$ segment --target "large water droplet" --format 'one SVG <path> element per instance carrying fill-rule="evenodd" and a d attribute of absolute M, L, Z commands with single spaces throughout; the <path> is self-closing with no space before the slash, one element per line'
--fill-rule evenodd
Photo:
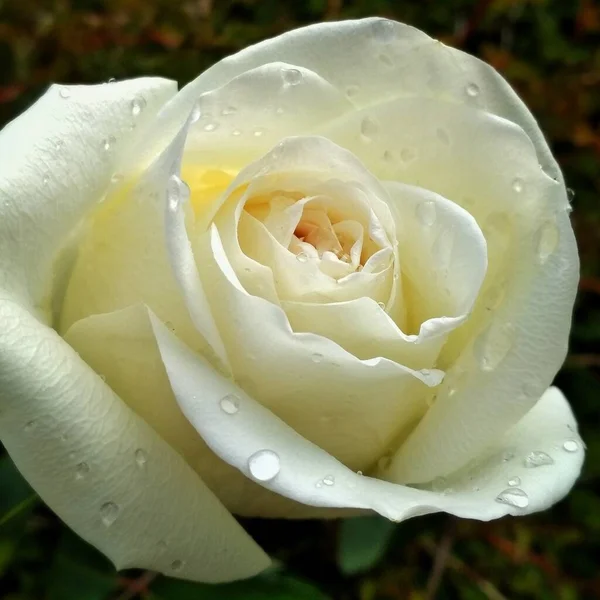
<path fill-rule="evenodd" d="M 187 184 L 176 175 L 172 175 L 169 179 L 167 185 L 167 200 L 169 209 L 174 212 L 178 210 L 180 204 L 187 201 L 190 195 L 190 190 Z"/>
<path fill-rule="evenodd" d="M 570 440 L 566 440 L 563 444 L 563 448 L 566 452 L 573 453 L 578 451 L 579 449 L 579 443 L 574 439 L 568 439 Z"/>
<path fill-rule="evenodd" d="M 546 453 L 542 451 L 531 451 L 525 458 L 523 463 L 526 468 L 534 468 L 542 466 L 554 464 L 554 459 Z"/>
<path fill-rule="evenodd" d="M 228 415 L 232 415 L 236 414 L 239 410 L 239 398 L 234 394 L 228 394 L 219 401 L 221 410 Z"/>
<path fill-rule="evenodd" d="M 282 70 L 282 78 L 284 82 L 288 85 L 293 86 L 297 85 L 302 82 L 303 78 L 303 74 L 300 70 L 293 68 L 286 68 Z"/>
<path fill-rule="evenodd" d="M 87 474 L 89 473 L 90 469 L 89 465 L 85 462 L 80 462 L 82 463 L 77 464 L 75 468 L 75 479 L 80 480 L 86 477 Z"/>
<path fill-rule="evenodd" d="M 136 463 L 138 467 L 143 468 L 145 467 L 148 460 L 148 457 L 146 452 L 142 449 L 137 449 L 134 454 Z"/>
<path fill-rule="evenodd" d="M 473 348 L 474 355 L 482 371 L 490 372 L 496 369 L 498 365 L 502 362 L 512 348 L 515 338 L 515 327 L 510 323 L 499 324 L 494 322 L 476 339 Z"/>
<path fill-rule="evenodd" d="M 141 97 L 135 97 L 131 102 L 131 112 L 134 117 L 138 117 L 146 106 L 146 100 Z"/>
<path fill-rule="evenodd" d="M 516 487 L 520 485 L 521 484 L 521 480 L 520 477 L 516 476 L 511 478 L 510 478 L 507 483 L 509 487 Z"/>
<path fill-rule="evenodd" d="M 259 481 L 269 481 L 276 477 L 280 471 L 280 460 L 278 455 L 271 450 L 264 449 L 254 453 L 248 460 L 248 468 L 253 478 Z"/>
<path fill-rule="evenodd" d="M 478 85 L 475 83 L 471 82 L 466 85 L 465 90 L 466 94 L 470 97 L 474 98 L 478 96 L 480 93 L 480 89 Z"/>
<path fill-rule="evenodd" d="M 323 478 L 323 484 L 330 487 L 334 485 L 335 483 L 335 479 L 333 475 L 328 475 Z"/>
<path fill-rule="evenodd" d="M 71 97 L 71 92 L 68 88 L 64 87 L 61 87 L 59 90 L 59 96 L 64 99 L 67 99 Z"/>
<path fill-rule="evenodd" d="M 538 259 L 541 264 L 544 264 L 547 260 L 555 251 L 559 242 L 559 232 L 555 220 L 552 219 L 543 224 L 537 232 L 537 247 Z"/>
<path fill-rule="evenodd" d="M 361 135 L 365 141 L 372 141 L 373 137 L 377 135 L 379 128 L 378 124 L 371 118 L 367 116 L 362 119 L 360 126 L 360 131 Z"/>
<path fill-rule="evenodd" d="M 422 225 L 426 226 L 430 226 L 434 224 L 437 218 L 436 211 L 436 207 L 435 202 L 428 200 L 419 203 L 416 207 L 415 212 L 417 218 Z"/>
<path fill-rule="evenodd" d="M 107 502 L 101 506 L 100 511 L 101 520 L 104 526 L 108 527 L 112 525 L 116 520 L 119 514 L 120 510 L 117 504 L 113 502 Z"/>
<path fill-rule="evenodd" d="M 504 490 L 496 497 L 496 501 L 517 508 L 526 508 L 529 504 L 529 497 L 523 490 L 517 487 L 512 487 Z"/>

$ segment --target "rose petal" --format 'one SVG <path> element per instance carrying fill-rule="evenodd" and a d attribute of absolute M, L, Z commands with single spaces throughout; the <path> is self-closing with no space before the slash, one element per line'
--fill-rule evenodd
<path fill-rule="evenodd" d="M 111 177 L 119 171 L 137 136 L 142 134 L 159 109 L 176 91 L 176 83 L 169 80 L 145 78 L 116 83 L 91 86 L 54 86 L 28 110 L 2 130 L 0 137 L 0 161 L 2 168 L 0 185 L 0 294 L 21 298 L 46 319 L 50 319 L 50 293 L 53 279 L 57 287 L 63 284 L 67 263 L 54 264 L 62 248 L 68 244 L 71 235 L 84 216 L 100 202 L 110 186 Z M 132 113 L 133 101 L 143 104 L 144 108 L 136 117 Z M 130 132 L 133 123 L 137 128 Z"/>
<path fill-rule="evenodd" d="M 373 509 L 394 521 L 442 510 L 463 517 L 487 520 L 510 514 L 524 514 L 545 508 L 560 498 L 570 489 L 581 468 L 583 453 L 569 406 L 557 390 L 551 389 L 521 422 L 483 456 L 485 463 L 451 482 L 456 488 L 445 493 L 421 490 L 366 477 L 351 471 L 318 446 L 312 444 L 254 400 L 231 381 L 219 375 L 211 366 L 180 343 L 157 319 L 153 319 L 153 327 L 174 393 L 183 412 L 213 450 L 226 461 L 266 488 L 309 505 Z M 510 443 L 513 455 L 525 460 L 530 450 L 552 452 L 554 462 L 551 468 L 528 469 L 504 464 L 505 443 Z M 239 409 L 233 416 L 221 408 L 221 400 L 234 394 L 239 401 Z M 507 495 L 508 479 L 518 473 L 522 478 L 518 492 L 512 487 L 513 496 L 519 496 L 516 506 Z"/>
<path fill-rule="evenodd" d="M 109 557 L 119 569 L 137 567 L 195 580 L 217 582 L 252 576 L 268 566 L 269 560 L 180 456 L 124 404 L 59 336 L 12 302 L 1 300 L 0 306 L 0 435 L 3 443 L 19 469 L 48 505 L 75 531 Z"/>

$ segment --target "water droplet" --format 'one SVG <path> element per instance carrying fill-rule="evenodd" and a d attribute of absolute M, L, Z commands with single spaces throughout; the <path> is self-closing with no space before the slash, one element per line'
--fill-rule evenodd
<path fill-rule="evenodd" d="M 394 153 L 389 150 L 385 150 L 383 154 L 383 160 L 388 163 L 394 163 L 395 161 Z"/>
<path fill-rule="evenodd" d="M 566 440 L 563 444 L 563 448 L 566 452 L 573 453 L 578 451 L 579 449 L 579 443 L 574 439 L 568 439 L 570 440 Z"/>
<path fill-rule="evenodd" d="M 322 488 L 323 484 L 321 480 L 320 480 L 316 482 L 315 485 L 316 488 Z"/>
<path fill-rule="evenodd" d="M 252 455 L 248 460 L 248 468 L 253 478 L 259 481 L 271 481 L 280 471 L 280 460 L 278 455 L 274 452 L 270 450 L 260 450 Z"/>
<path fill-rule="evenodd" d="M 319 353 L 313 353 L 312 356 L 312 360 L 314 363 L 318 363 L 322 362 L 323 358 L 323 354 Z"/>
<path fill-rule="evenodd" d="M 468 96 L 473 98 L 477 97 L 480 93 L 480 89 L 478 85 L 472 82 L 471 82 L 466 85 L 465 89 L 466 93 Z"/>
<path fill-rule="evenodd" d="M 293 86 L 297 85 L 302 82 L 303 78 L 303 74 L 300 70 L 293 68 L 289 69 L 287 68 L 282 70 L 282 77 L 284 82 L 288 85 Z"/>
<path fill-rule="evenodd" d="M 423 201 L 417 205 L 415 210 L 415 214 L 418 220 L 422 225 L 426 226 L 430 226 L 434 224 L 436 220 L 436 207 L 435 202 L 431 201 Z"/>
<path fill-rule="evenodd" d="M 147 453 L 142 449 L 137 449 L 134 454 L 135 458 L 136 464 L 141 468 L 145 467 L 146 464 L 148 459 Z"/>
<path fill-rule="evenodd" d="M 524 188 L 524 183 L 523 179 L 519 178 L 514 178 L 511 184 L 512 189 L 515 193 L 519 193 L 523 192 Z"/>
<path fill-rule="evenodd" d="M 323 484 L 330 487 L 331 485 L 332 487 L 335 483 L 335 479 L 333 475 L 327 475 L 327 476 L 323 478 Z"/>
<path fill-rule="evenodd" d="M 386 67 L 391 69 L 394 65 L 394 63 L 392 59 L 389 55 L 381 53 L 378 57 L 379 61 Z"/>
<path fill-rule="evenodd" d="M 364 117 L 361 122 L 360 127 L 360 132 L 364 140 L 370 142 L 375 135 L 377 135 L 379 128 L 378 124 L 370 117 Z"/>
<path fill-rule="evenodd" d="M 108 85 L 109 84 L 111 84 L 116 82 L 116 78 L 112 77 L 107 80 Z"/>
<path fill-rule="evenodd" d="M 363 471 L 360 470 L 356 472 L 357 475 L 362 476 L 363 476 Z"/>
<path fill-rule="evenodd" d="M 557 247 L 559 242 L 559 232 L 555 220 L 549 220 L 541 226 L 537 233 L 537 247 L 538 259 L 541 264 L 545 263 L 549 257 L 553 254 Z"/>
<path fill-rule="evenodd" d="M 450 487 L 446 487 L 442 492 L 442 495 L 446 496 L 453 493 L 454 491 L 454 489 Z"/>
<path fill-rule="evenodd" d="M 517 508 L 526 508 L 529 504 L 529 497 L 523 490 L 517 487 L 511 487 L 513 488 L 508 488 L 503 491 L 496 497 L 496 501 Z"/>
<path fill-rule="evenodd" d="M 183 569 L 185 565 L 184 561 L 177 559 L 179 560 L 174 560 L 171 564 L 171 569 L 175 572 L 179 572 Z"/>
<path fill-rule="evenodd" d="M 264 135 L 264 129 L 257 129 L 253 131 L 253 135 L 256 137 L 260 137 Z"/>
<path fill-rule="evenodd" d="M 353 97 L 357 95 L 360 89 L 357 85 L 348 85 L 346 89 L 346 94 L 349 98 Z"/>
<path fill-rule="evenodd" d="M 221 410 L 228 415 L 232 415 L 236 414 L 239 410 L 239 398 L 234 394 L 228 394 L 219 401 Z"/>
<path fill-rule="evenodd" d="M 102 146 L 105 151 L 109 151 L 112 147 L 115 144 L 116 140 L 114 136 L 110 136 L 107 138 L 103 139 L 102 144 Z"/>
<path fill-rule="evenodd" d="M 61 87 L 59 90 L 59 96 L 64 99 L 67 99 L 71 97 L 71 92 L 68 88 L 64 87 Z"/>
<path fill-rule="evenodd" d="M 235 129 L 232 131 L 232 135 L 236 137 L 241 135 L 241 131 L 239 129 Z"/>
<path fill-rule="evenodd" d="M 202 114 L 200 103 L 196 103 L 193 107 L 190 114 L 189 120 L 191 124 L 195 123 L 201 118 Z"/>
<path fill-rule="evenodd" d="M 400 157 L 403 162 L 408 163 L 412 162 L 416 157 L 416 151 L 410 148 L 403 148 L 400 153 Z"/>
<path fill-rule="evenodd" d="M 113 502 L 107 502 L 101 506 L 100 511 L 101 519 L 104 526 L 108 527 L 112 525 L 118 517 L 120 509 L 119 509 L 118 505 Z"/>
<path fill-rule="evenodd" d="M 542 451 L 532 451 L 524 459 L 523 463 L 526 468 L 534 468 L 542 466 L 554 464 L 554 459 L 546 453 Z"/>
<path fill-rule="evenodd" d="M 436 130 L 436 135 L 438 139 L 442 144 L 446 145 L 450 145 L 451 141 L 450 136 L 447 130 L 443 128 L 439 128 L 437 129 Z"/>
<path fill-rule="evenodd" d="M 54 145 L 56 150 L 59 151 L 64 147 L 64 141 L 60 140 L 56 140 Z"/>
<path fill-rule="evenodd" d="M 378 305 L 380 309 L 385 310 L 386 308 L 386 304 L 383 302 L 377 302 Z"/>
<path fill-rule="evenodd" d="M 502 456 L 502 458 L 503 462 L 507 462 L 511 461 L 514 457 L 515 456 L 514 452 L 510 451 L 505 451 Z"/>
<path fill-rule="evenodd" d="M 296 260 L 301 263 L 305 263 L 309 260 L 309 256 L 305 252 L 301 252 L 296 255 Z"/>
<path fill-rule="evenodd" d="M 567 193 L 567 197 L 570 203 L 571 202 L 574 200 L 575 192 L 573 189 L 569 188 L 568 187 L 566 191 Z"/>
<path fill-rule="evenodd" d="M 120 183 L 123 179 L 123 175 L 122 175 L 118 173 L 114 173 L 111 178 L 111 182 L 113 185 L 116 184 Z"/>
<path fill-rule="evenodd" d="M 190 196 L 190 190 L 187 184 L 176 175 L 172 175 L 169 179 L 167 186 L 167 199 L 169 210 L 174 212 L 178 210 L 180 204 L 187 201 Z"/>
<path fill-rule="evenodd" d="M 211 132 L 217 129 L 218 128 L 218 124 L 214 122 L 210 122 L 210 123 L 205 124 L 203 128 L 205 132 Z"/>
<path fill-rule="evenodd" d="M 50 174 L 48 173 L 44 173 L 43 178 L 43 182 L 44 184 L 48 184 L 50 180 Z"/>
<path fill-rule="evenodd" d="M 496 369 L 499 364 L 503 361 L 513 346 L 515 338 L 515 327 L 510 323 L 505 323 L 501 324 L 493 322 L 475 341 L 473 348 L 474 355 L 482 371 L 490 372 Z"/>
<path fill-rule="evenodd" d="M 394 22 L 384 18 L 381 18 L 373 23 L 372 28 L 373 34 L 375 41 L 382 43 L 387 43 L 391 41 L 395 36 L 395 24 Z"/>
<path fill-rule="evenodd" d="M 140 96 L 139 98 L 134 98 L 131 102 L 131 111 L 133 116 L 136 117 L 140 115 L 146 105 L 146 100 Z"/>
<path fill-rule="evenodd" d="M 281 115 L 284 114 L 285 111 L 283 107 L 277 107 L 275 112 L 276 112 L 277 115 Z"/>
<path fill-rule="evenodd" d="M 520 477 L 516 476 L 511 478 L 507 481 L 507 485 L 511 487 L 515 487 L 520 485 L 521 484 L 521 480 Z"/>
<path fill-rule="evenodd" d="M 28 433 L 34 430 L 36 426 L 36 423 L 33 419 L 25 424 L 24 430 L 27 434 Z"/>
<path fill-rule="evenodd" d="M 221 115 L 226 116 L 228 116 L 236 113 L 237 112 L 237 108 L 233 106 L 227 106 L 221 110 Z"/>
<path fill-rule="evenodd" d="M 90 469 L 89 465 L 85 462 L 80 462 L 82 463 L 77 464 L 75 468 L 75 478 L 76 480 L 80 480 L 84 478 L 89 473 Z"/>

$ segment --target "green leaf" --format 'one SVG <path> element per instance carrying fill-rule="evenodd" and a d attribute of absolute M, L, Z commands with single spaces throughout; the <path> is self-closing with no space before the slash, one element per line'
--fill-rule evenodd
<path fill-rule="evenodd" d="M 329 598 L 314 586 L 304 581 L 289 575 L 271 574 L 256 577 L 250 580 L 219 585 L 197 584 L 173 579 L 161 578 L 152 586 L 151 600 L 329 600 Z"/>
<path fill-rule="evenodd" d="M 19 516 L 23 516 L 27 515 L 37 502 L 38 497 L 26 481 L 19 472 L 10 458 L 7 455 L 0 457 L 0 528 Z"/>
<path fill-rule="evenodd" d="M 395 527 L 393 522 L 378 516 L 350 518 L 341 522 L 337 557 L 337 562 L 340 569 L 345 575 L 352 575 L 367 571 L 379 562 L 386 552 Z"/>

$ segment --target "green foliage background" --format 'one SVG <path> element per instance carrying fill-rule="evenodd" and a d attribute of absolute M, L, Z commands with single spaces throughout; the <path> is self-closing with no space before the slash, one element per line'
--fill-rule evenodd
<path fill-rule="evenodd" d="M 116 574 L 105 559 L 75 536 L 43 506 L 0 448 L 0 597 L 4 600 L 196 600 L 311 600 L 552 599 L 569 600 L 600 597 L 600 345 L 600 21 L 600 5 L 597 0 L 182 0 L 0 0 L 0 125 L 14 117 L 43 92 L 50 82 L 95 82 L 155 73 L 186 83 L 218 59 L 249 44 L 306 23 L 381 14 L 412 24 L 449 44 L 460 47 L 490 62 L 515 86 L 539 120 L 566 175 L 573 197 L 573 219 L 582 258 L 582 276 L 569 357 L 557 380 L 574 406 L 588 450 L 585 472 L 569 497 L 550 511 L 529 517 L 486 523 L 455 520 L 443 515 L 423 517 L 395 526 L 374 517 L 342 522 L 244 521 L 251 533 L 280 562 L 272 572 L 248 582 L 216 587 L 189 584 L 139 571 Z"/>

